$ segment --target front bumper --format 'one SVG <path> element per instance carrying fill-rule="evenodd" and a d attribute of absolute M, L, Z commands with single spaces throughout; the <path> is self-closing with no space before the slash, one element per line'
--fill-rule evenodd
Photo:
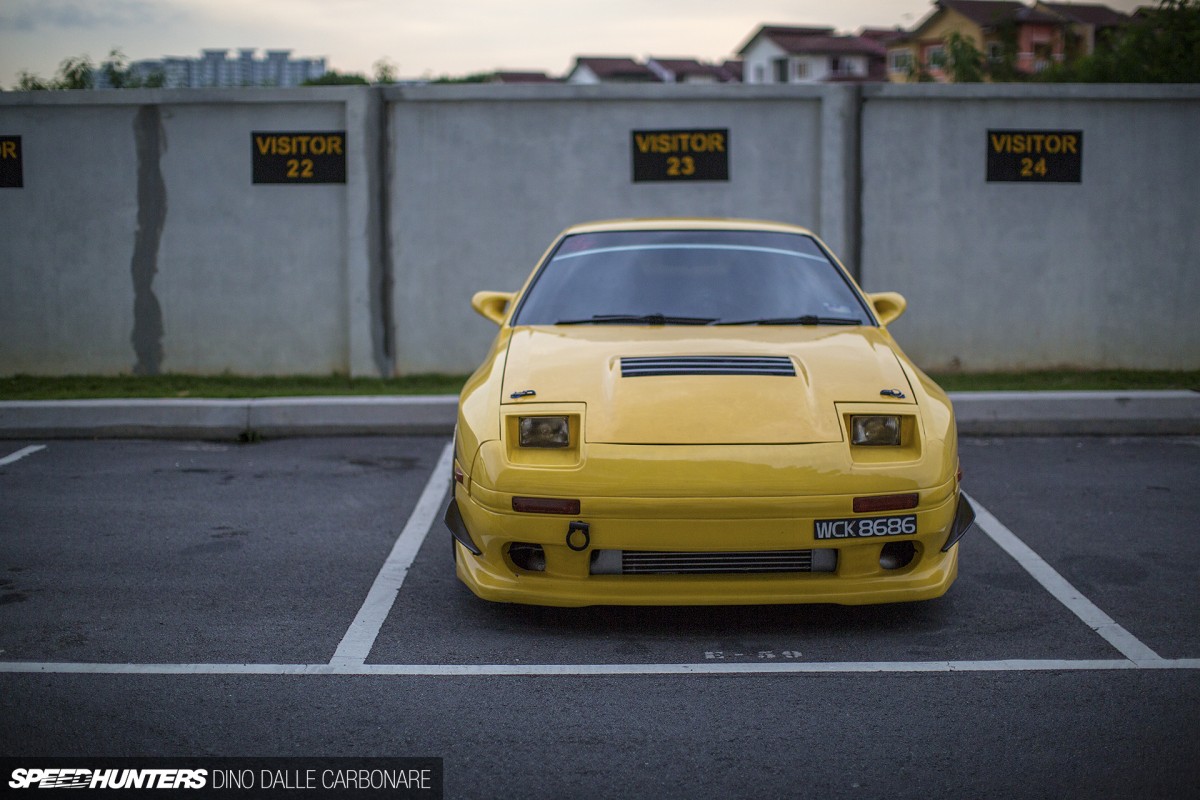
<path fill-rule="evenodd" d="M 831 603 L 850 605 L 926 600 L 942 596 L 956 578 L 958 549 L 955 545 L 972 523 L 974 512 L 953 484 L 920 492 L 921 504 L 911 512 L 918 518 L 916 535 L 815 541 L 813 520 L 844 516 L 850 497 L 784 498 L 586 498 L 586 518 L 503 511 L 502 497 L 458 487 L 445 516 L 453 535 L 457 576 L 479 597 L 493 601 L 558 606 L 619 605 L 687 605 Z M 594 551 L 746 552 L 836 549 L 836 567 L 830 572 L 803 572 L 707 574 L 594 574 Z M 545 570 L 520 569 L 508 554 L 513 543 L 539 545 L 544 553 Z M 911 541 L 912 559 L 896 569 L 880 564 L 885 544 Z M 585 522 L 588 533 L 586 548 L 577 531 L 571 536 L 572 523 Z"/>

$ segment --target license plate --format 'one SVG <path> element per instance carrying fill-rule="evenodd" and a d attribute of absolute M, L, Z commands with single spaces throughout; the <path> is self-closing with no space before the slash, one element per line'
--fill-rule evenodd
<path fill-rule="evenodd" d="M 867 517 L 843 519 L 814 520 L 814 538 L 819 541 L 824 540 L 854 538 L 867 538 L 912 535 L 917 533 L 916 515 L 903 515 L 899 516 Z"/>

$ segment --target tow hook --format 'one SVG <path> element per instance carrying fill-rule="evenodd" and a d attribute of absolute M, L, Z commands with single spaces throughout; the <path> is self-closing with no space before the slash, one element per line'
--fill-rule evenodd
<path fill-rule="evenodd" d="M 574 521 L 569 524 L 568 531 L 566 535 L 566 544 L 572 551 L 581 552 L 587 549 L 590 545 L 590 528 L 588 523 L 580 521 Z M 581 537 L 582 543 L 577 545 L 576 543 Z"/>

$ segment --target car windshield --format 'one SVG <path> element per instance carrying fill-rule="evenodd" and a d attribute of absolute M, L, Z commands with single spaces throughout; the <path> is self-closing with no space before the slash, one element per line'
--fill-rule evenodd
<path fill-rule="evenodd" d="M 810 236 L 776 232 L 725 230 L 687 231 L 660 230 L 585 233 L 566 237 L 540 270 L 517 311 L 514 325 L 597 324 L 869 324 L 870 316 L 846 279 Z"/>

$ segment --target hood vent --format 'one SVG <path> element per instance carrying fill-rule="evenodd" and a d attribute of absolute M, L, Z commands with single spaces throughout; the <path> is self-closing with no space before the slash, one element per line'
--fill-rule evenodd
<path fill-rule="evenodd" d="M 670 376 L 675 375 L 756 375 L 796 377 L 793 361 L 787 356 L 765 356 L 759 357 L 737 356 L 672 356 L 668 357 L 624 357 L 620 360 L 622 377 Z"/>

